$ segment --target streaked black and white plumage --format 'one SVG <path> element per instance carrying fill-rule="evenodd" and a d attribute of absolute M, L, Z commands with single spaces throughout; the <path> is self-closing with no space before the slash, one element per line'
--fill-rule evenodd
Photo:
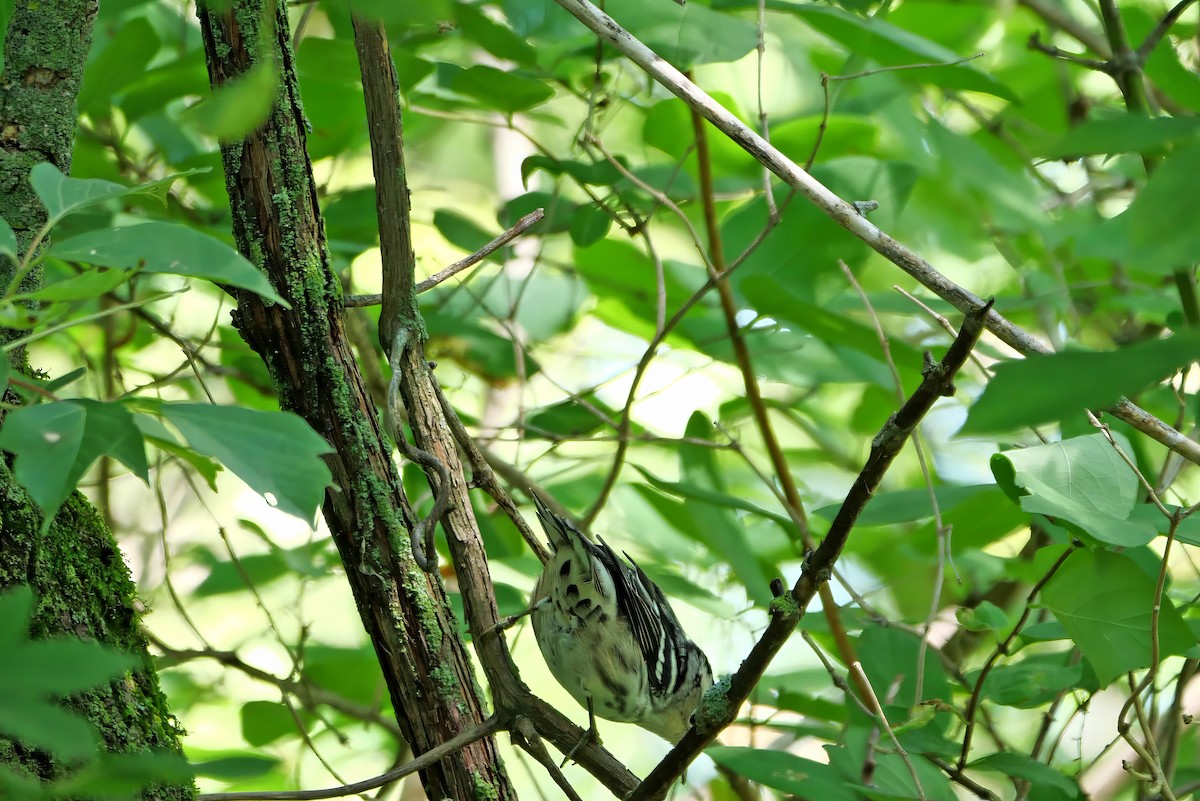
<path fill-rule="evenodd" d="M 554 677 L 577 701 L 598 716 L 615 721 L 635 723 L 675 744 L 690 727 L 690 719 L 713 680 L 707 657 L 684 632 L 661 589 L 635 563 L 622 561 L 603 540 L 593 544 L 569 521 L 556 514 L 535 496 L 538 517 L 549 538 L 552 552 L 534 589 L 532 617 L 536 640 Z"/>

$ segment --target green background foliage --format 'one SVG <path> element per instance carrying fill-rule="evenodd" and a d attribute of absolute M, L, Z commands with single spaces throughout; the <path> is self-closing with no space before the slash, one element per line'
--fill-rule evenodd
<path fill-rule="evenodd" d="M 1195 734 L 1179 722 L 1197 662 L 1196 467 L 1102 410 L 1125 396 L 1190 437 L 1196 431 L 1196 208 L 1200 203 L 1200 87 L 1197 10 L 1187 11 L 1145 57 L 1142 101 L 1130 101 L 1108 75 L 1030 46 L 1031 37 L 1098 62 L 1112 53 L 1096 4 L 846 0 L 842 2 L 609 0 L 605 10 L 846 201 L 877 201 L 869 219 L 1057 352 L 1025 359 L 986 335 L 952 396 L 938 403 L 854 529 L 832 588 L 860 666 L 880 702 L 880 716 L 844 690 L 850 666 L 824 616 L 813 610 L 773 664 L 726 740 L 689 772 L 686 792 L 733 798 L 714 766 L 726 767 L 779 794 L 832 799 L 947 799 L 982 788 L 999 798 L 1047 801 L 1160 793 L 1156 770 L 1180 798 L 1200 777 Z M 217 140 L 233 141 L 262 122 L 283 73 L 270 63 L 210 95 L 197 23 L 183 2 L 103 2 L 81 94 L 72 176 L 36 166 L 30 181 L 47 214 L 46 249 L 21 251 L 9 226 L 0 226 L 0 254 L 21 274 L 41 268 L 42 289 L 0 288 L 0 326 L 16 330 L 39 374 L 19 375 L 0 358 L 0 382 L 16 394 L 0 433 L 16 477 L 48 518 L 78 485 L 90 494 L 121 539 L 146 604 L 161 678 L 203 788 L 256 789 L 326 786 L 381 772 L 406 754 L 330 540 L 312 521 L 331 478 L 320 457 L 329 446 L 277 403 L 267 372 L 231 326 L 225 286 L 283 300 L 233 245 Z M 386 23 L 400 83 L 418 270 L 426 276 L 469 254 L 537 207 L 546 218 L 518 242 L 420 297 L 437 378 L 512 487 L 533 479 L 632 557 L 663 587 L 719 673 L 734 671 L 765 624 L 772 577 L 797 578 L 807 553 L 781 497 L 716 293 L 691 119 L 687 108 L 549 0 L 442 2 L 371 7 Z M 921 378 L 924 350 L 942 355 L 961 316 L 709 129 L 718 234 L 753 372 L 815 535 L 824 534 L 880 429 Z M 295 61 L 332 263 L 347 295 L 379 292 L 378 237 L 360 78 L 347 6 L 323 1 L 290 8 Z M 121 659 L 74 643 L 29 643 L 21 624 L 28 597 L 0 597 L 0 729 L 73 759 L 89 746 L 87 728 L 47 700 L 121 673 Z M 540 566 L 507 519 L 480 496 L 476 504 L 502 614 L 520 611 Z M 376 346 L 377 306 L 343 312 L 365 374 L 381 404 L 389 368 Z M 605 744 L 643 776 L 667 747 L 630 727 L 601 723 Z M 60 792 L 109 797 L 85 784 L 126 772 L 145 782 L 175 779 L 179 765 L 155 762 L 80 773 Z M 520 628 L 511 638 L 526 682 L 574 713 Z M 1170 7 L 1160 0 L 1122 0 L 1118 13 L 1135 50 Z M 423 510 L 433 503 L 419 470 L 404 464 L 405 489 Z M 580 769 L 566 771 L 585 798 L 601 792 Z"/>

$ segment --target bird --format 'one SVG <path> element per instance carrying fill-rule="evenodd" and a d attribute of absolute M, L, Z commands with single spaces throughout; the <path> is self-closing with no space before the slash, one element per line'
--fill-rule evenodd
<path fill-rule="evenodd" d="M 706 655 L 685 633 L 663 592 L 627 554 L 624 562 L 602 538 L 593 543 L 569 520 L 553 512 L 540 497 L 532 493 L 540 523 L 547 534 L 552 552 L 534 588 L 530 610 L 536 641 L 553 676 L 589 713 L 589 731 L 579 746 L 590 740 L 599 741 L 595 717 L 635 724 L 674 744 L 687 732 L 705 691 L 713 684 L 712 671 Z"/>

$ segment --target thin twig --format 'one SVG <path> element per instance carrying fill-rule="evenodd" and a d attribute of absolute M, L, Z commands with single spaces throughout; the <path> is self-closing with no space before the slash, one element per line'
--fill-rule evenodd
<path fill-rule="evenodd" d="M 197 795 L 197 801 L 313 801 L 354 795 L 384 786 L 411 774 L 425 769 L 471 744 L 492 734 L 500 729 L 499 719 L 494 715 L 482 722 L 464 731 L 455 737 L 431 749 L 408 763 L 372 778 L 337 787 L 315 790 L 281 791 L 222 792 Z"/>
<path fill-rule="evenodd" d="M 417 283 L 414 290 L 419 294 L 431 290 L 449 278 L 477 264 L 500 248 L 507 244 L 544 218 L 544 210 L 539 208 L 521 218 L 515 225 L 469 256 L 445 268 L 434 275 Z M 369 294 L 367 295 L 347 295 L 343 301 L 346 307 L 364 307 L 382 304 L 382 294 Z"/>
<path fill-rule="evenodd" d="M 920 801 L 926 801 L 926 796 L 914 765 L 909 755 L 900 743 L 887 718 L 878 698 L 868 680 L 860 662 L 856 661 L 850 665 L 850 673 L 859 675 L 862 683 L 866 685 L 869 691 L 869 699 L 873 708 L 872 715 L 878 720 L 880 727 L 889 737 L 908 770 L 917 792 L 917 796 Z"/>
<path fill-rule="evenodd" d="M 1139 62 L 1144 64 L 1159 43 L 1183 13 L 1195 0 L 1179 0 L 1175 6 L 1167 12 L 1152 31 L 1146 37 L 1135 52 Z"/>

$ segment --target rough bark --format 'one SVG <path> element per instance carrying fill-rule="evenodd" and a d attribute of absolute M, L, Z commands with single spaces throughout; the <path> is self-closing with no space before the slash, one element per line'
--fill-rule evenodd
<path fill-rule="evenodd" d="M 36 598 L 30 635 L 37 639 L 67 635 L 98 641 L 138 657 L 142 666 L 122 679 L 63 702 L 95 724 L 108 751 L 137 752 L 162 749 L 180 753 L 180 732 L 161 692 L 135 608 L 136 590 L 115 539 L 90 503 L 77 492 L 57 514 L 45 535 L 40 533 L 42 515 L 15 481 L 6 458 L 0 453 L 0 593 L 22 584 L 30 587 Z M 16 232 L 19 248 L 25 248 L 46 218 L 28 182 L 29 169 L 44 160 L 68 173 L 76 123 L 75 106 L 98 6 L 96 0 L 17 0 L 4 42 L 4 71 L 0 86 L 0 214 Z M 29 777 L 48 781 L 60 777 L 64 767 L 47 754 L 0 736 L 0 762 Z M 194 798 L 194 786 L 152 787 L 141 795 L 146 801 Z M 0 287 L 6 287 L 14 275 L 14 264 L 0 258 Z M 0 328 L 0 344 L 23 333 Z M 41 277 L 35 272 L 26 279 L 25 288 L 35 288 Z M 14 369 L 25 369 L 25 355 L 14 358 Z"/>
<path fill-rule="evenodd" d="M 211 82 L 218 87 L 248 71 L 260 55 L 274 59 L 281 79 L 276 101 L 265 123 L 242 141 L 222 147 L 236 241 L 243 254 L 263 269 L 292 310 L 266 303 L 251 293 L 239 292 L 234 324 L 265 362 L 274 379 L 282 407 L 303 416 L 335 449 L 327 458 L 335 482 L 326 494 L 323 512 L 346 569 L 361 616 L 383 668 L 398 721 L 415 754 L 419 754 L 484 720 L 484 708 L 473 670 L 439 578 L 420 571 L 413 562 L 406 533 L 413 520 L 373 403 L 356 364 L 344 327 L 340 285 L 331 271 L 305 143 L 305 124 L 296 85 L 285 11 L 281 3 L 270 30 L 258 32 L 262 4 L 256 0 L 237 0 L 228 11 L 201 8 L 200 17 Z M 478 741 L 421 774 L 430 798 L 506 798 L 512 794 L 492 737 Z"/>

